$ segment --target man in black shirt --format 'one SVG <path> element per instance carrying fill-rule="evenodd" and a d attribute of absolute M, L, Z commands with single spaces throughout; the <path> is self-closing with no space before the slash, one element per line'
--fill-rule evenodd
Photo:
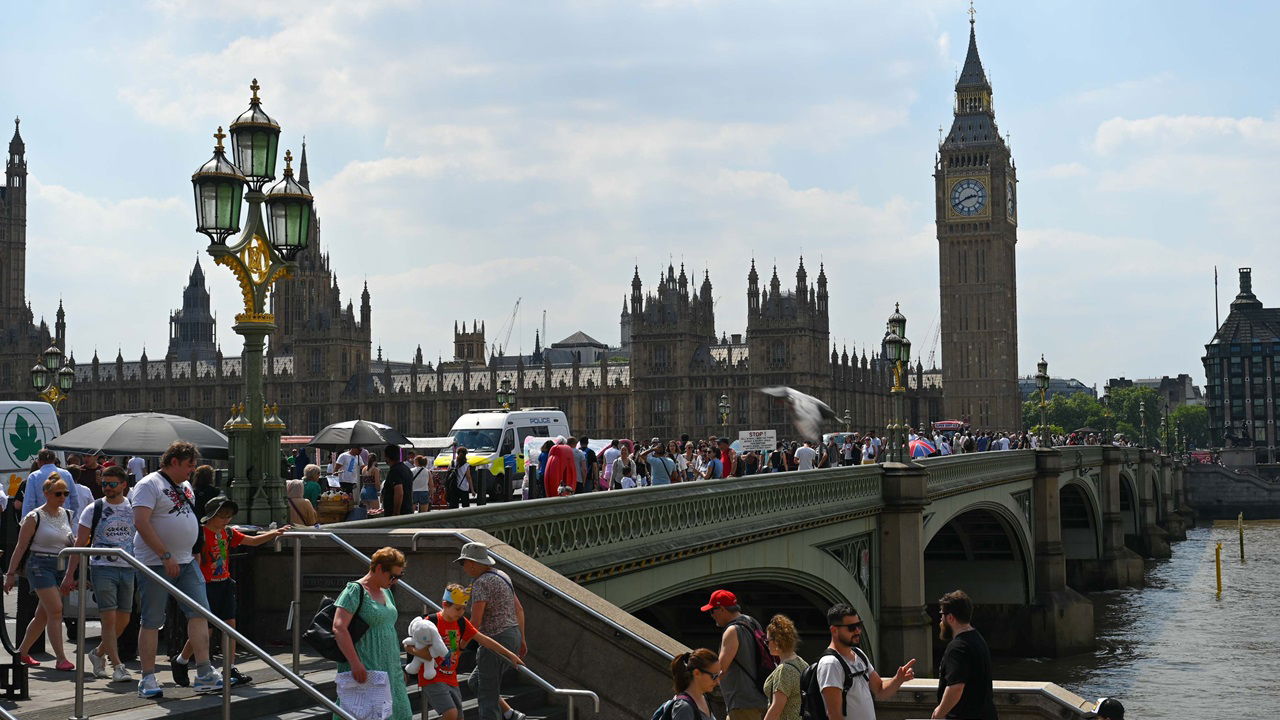
<path fill-rule="evenodd" d="M 386 449 L 386 456 L 389 466 L 387 476 L 383 483 L 380 497 L 381 505 L 386 515 L 394 515 L 409 514 L 413 513 L 412 494 L 413 475 L 407 464 L 400 460 L 400 448 L 395 445 L 388 445 Z"/>
<path fill-rule="evenodd" d="M 941 640 L 948 641 L 938 672 L 938 704 L 930 718 L 953 718 L 961 720 L 998 720 L 993 698 L 991 654 L 981 634 L 971 626 L 973 603 L 961 589 L 945 594 L 939 601 L 941 618 L 939 624 Z"/>

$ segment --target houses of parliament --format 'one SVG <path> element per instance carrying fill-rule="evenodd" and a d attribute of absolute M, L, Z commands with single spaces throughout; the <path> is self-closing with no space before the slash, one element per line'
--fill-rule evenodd
<path fill-rule="evenodd" d="M 827 272 L 820 263 L 812 281 L 803 257 L 796 262 L 794 280 L 783 281 L 777 268 L 745 267 L 747 323 L 742 333 L 716 328 L 711 278 L 668 265 L 647 288 L 637 266 L 621 308 L 618 342 L 602 342 L 580 332 L 548 345 L 539 335 L 531 355 L 492 353 L 482 322 L 454 323 L 454 357 L 425 363 L 421 348 L 407 361 L 386 360 L 371 344 L 372 299 L 366 284 L 357 307 L 343 296 L 322 244 L 319 219 L 314 217 L 310 245 L 298 255 L 294 276 L 277 284 L 270 302 L 279 329 L 270 337 L 264 369 L 266 402 L 278 404 L 289 433 L 309 436 L 331 422 L 360 418 L 390 423 L 410 436 L 443 436 L 463 411 L 492 406 L 499 387 L 513 388 L 518 406 L 554 406 L 565 410 L 575 431 L 594 437 L 705 436 L 748 429 L 775 429 L 780 438 L 794 436 L 785 404 L 757 390 L 768 385 L 787 385 L 824 400 L 856 430 L 883 428 L 889 417 L 892 374 L 878 337 L 865 344 L 861 355 L 831 345 Z M 1011 431 L 1021 426 L 1017 381 L 1016 278 L 1016 168 L 995 124 L 991 87 L 982 68 L 972 27 L 968 53 L 957 84 L 953 125 L 939 147 L 934 169 L 940 268 L 942 367 L 940 375 L 916 365 L 908 374 L 907 413 L 914 426 L 941 419 L 967 419 L 976 427 Z M 240 358 L 222 354 L 201 263 L 197 259 L 170 319 L 168 346 L 162 357 L 74 359 L 75 387 L 60 407 L 63 430 L 117 412 L 154 411 L 180 414 L 220 428 L 244 393 Z M 37 325 L 25 295 L 27 199 L 25 145 L 15 122 L 0 199 L 0 398 L 31 399 L 28 370 L 49 343 L 67 348 L 65 312 L 60 304 L 52 332 L 42 319 Z M 299 165 L 299 183 L 310 186 L 305 145 Z M 729 418 L 722 425 L 720 397 L 729 398 Z"/>

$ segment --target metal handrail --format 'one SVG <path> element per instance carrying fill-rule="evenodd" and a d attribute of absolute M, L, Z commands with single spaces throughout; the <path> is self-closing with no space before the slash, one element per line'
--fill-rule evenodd
<path fill-rule="evenodd" d="M 17 720 L 17 718 L 5 709 L 0 706 L 0 720 Z"/>
<path fill-rule="evenodd" d="M 295 668 L 299 660 L 300 632 L 300 624 L 297 620 L 300 606 L 301 570 L 301 539 L 309 537 L 313 538 L 330 539 L 354 557 L 368 563 L 372 559 L 333 532 L 306 530 L 291 530 L 276 538 L 277 547 L 284 540 L 293 539 L 295 543 L 295 573 L 294 598 L 290 615 L 293 620 L 294 658 Z M 561 688 L 553 685 L 526 666 L 515 666 L 516 671 L 524 675 L 545 692 L 566 697 L 568 701 L 568 719 L 573 720 L 575 716 L 574 697 L 591 698 L 596 714 L 600 709 L 600 700 L 598 695 L 592 691 L 579 689 Z M 428 608 L 439 613 L 441 607 L 425 595 L 411 586 L 402 579 L 397 583 L 397 587 L 402 588 L 421 601 Z M 471 540 L 460 533 L 453 533 L 456 537 L 469 541 Z M 416 543 L 412 549 L 416 551 Z"/>
<path fill-rule="evenodd" d="M 615 631 L 626 635 L 649 650 L 657 653 L 668 661 L 674 658 L 672 654 L 631 630 L 626 628 L 597 610 L 569 595 L 561 596 L 579 610 L 612 627 Z M 461 531 L 440 529 L 418 531 L 411 537 L 411 550 L 416 552 L 419 537 L 452 537 L 469 543 L 473 540 Z M 542 579 L 516 564 L 495 555 L 496 559 L 528 580 L 546 590 L 554 593 L 558 590 Z"/>
<path fill-rule="evenodd" d="M 357 719 L 298 675 L 288 669 L 269 654 L 153 570 L 122 549 L 118 548 L 70 547 L 61 551 L 61 555 L 86 555 L 78 569 L 79 590 L 78 619 L 81 630 L 78 634 L 75 703 L 73 720 L 85 720 L 84 707 L 85 615 L 88 581 L 88 556 L 101 556 L 114 557 L 124 561 L 148 579 L 159 584 L 180 603 L 203 617 L 216 628 L 265 662 L 273 669 L 344 720 Z M 223 651 L 223 687 L 222 720 L 230 720 L 231 654 Z"/>

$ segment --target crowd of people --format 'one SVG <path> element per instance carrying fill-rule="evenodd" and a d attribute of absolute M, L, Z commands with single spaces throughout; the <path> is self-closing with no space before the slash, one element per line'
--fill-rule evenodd
<path fill-rule="evenodd" d="M 165 625 L 169 591 L 123 558 L 131 556 L 233 627 L 236 619 L 235 582 L 231 577 L 229 550 L 240 545 L 259 545 L 273 540 L 291 527 L 271 529 L 249 536 L 229 526 L 238 510 L 235 502 L 217 492 L 211 466 L 197 466 L 198 452 L 192 444 L 177 440 L 160 457 L 158 471 L 147 473 L 145 458 L 135 457 L 116 463 L 101 456 L 69 457 L 67 468 L 61 468 L 55 452 L 39 450 L 35 468 L 8 503 L 21 522 L 4 581 L 4 593 L 12 591 L 22 576 L 38 599 L 38 607 L 17 648 L 17 661 L 31 667 L 41 665 L 29 652 L 43 633 L 55 657 L 55 670 L 69 672 L 76 669 L 66 656 L 62 634 L 64 597 L 76 588 L 81 555 L 71 555 L 64 565 L 61 553 L 69 547 L 91 547 L 114 552 L 88 556 L 88 574 L 101 618 L 100 642 L 86 652 L 94 677 L 116 682 L 134 681 L 117 644 L 136 609 L 138 617 L 137 652 L 141 675 L 136 689 L 142 698 L 157 698 L 164 694 L 156 673 L 159 630 Z M 200 613 L 184 606 L 187 646 L 168 660 L 176 683 L 205 693 L 221 691 L 225 680 L 210 662 L 208 621 Z M 252 680 L 232 665 L 230 683 L 243 684 Z M 234 655 L 234 640 L 224 637 L 224 651 Z"/>

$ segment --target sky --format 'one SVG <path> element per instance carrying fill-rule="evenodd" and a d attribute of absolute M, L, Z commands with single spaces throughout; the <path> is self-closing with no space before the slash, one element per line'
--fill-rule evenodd
<path fill-rule="evenodd" d="M 451 357 L 453 321 L 484 320 L 491 340 L 527 354 L 544 319 L 552 342 L 580 330 L 613 345 L 634 264 L 649 289 L 669 263 L 712 278 L 718 332 L 744 332 L 748 265 L 753 256 L 765 280 L 775 261 L 784 286 L 791 286 L 801 253 L 812 279 L 823 262 L 831 279 L 831 341 L 859 352 L 882 335 L 885 319 L 900 301 L 915 349 L 928 365 L 939 308 L 932 172 L 939 126 L 950 125 L 954 81 L 965 55 L 969 3 L 952 0 L 718 2 L 714 0 L 467 2 L 254 0 L 93 3 L 56 1 L 5 4 L 0 116 L 21 116 L 29 163 L 28 293 L 36 314 L 51 321 L 60 298 L 67 309 L 69 346 L 78 360 L 164 355 L 168 319 L 197 256 L 202 257 L 226 355 L 240 353 L 231 323 L 240 303 L 232 274 L 212 266 L 195 224 L 189 175 L 211 155 L 212 132 L 247 108 L 250 79 L 259 79 L 264 109 L 284 127 L 280 147 L 297 151 L 305 134 L 323 246 L 336 270 L 345 302 L 369 282 L 374 344 L 392 359 Z M 1253 266 L 1255 292 L 1266 305 L 1280 304 L 1275 233 L 1280 224 L 1280 117 L 1272 30 L 1280 21 L 1275 3 L 1104 2 L 1038 3 L 979 1 L 975 27 L 1001 131 L 1009 133 L 1019 177 L 1018 288 L 1019 370 L 1028 375 L 1043 352 L 1054 374 L 1101 386 L 1113 376 L 1203 375 L 1200 357 L 1214 330 L 1213 267 L 1219 269 L 1223 313 L 1236 291 L 1236 267 Z"/>

